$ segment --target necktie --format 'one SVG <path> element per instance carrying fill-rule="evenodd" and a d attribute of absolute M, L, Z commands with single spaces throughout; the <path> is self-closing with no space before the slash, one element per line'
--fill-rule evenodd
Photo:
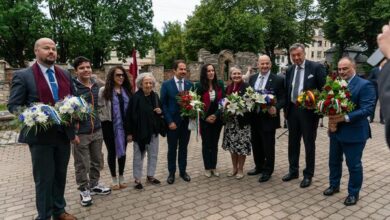
<path fill-rule="evenodd" d="M 58 100 L 58 86 L 56 82 L 55 83 L 54 72 L 53 70 L 49 68 L 46 72 L 48 76 L 50 84 L 51 89 L 53 96 L 54 101 L 57 102 Z"/>
<path fill-rule="evenodd" d="M 264 76 L 260 76 L 260 80 L 259 84 L 257 88 L 257 90 L 261 90 L 264 82 Z"/>
<path fill-rule="evenodd" d="M 183 91 L 183 81 L 182 80 L 178 80 L 179 90 L 178 88 L 179 92 L 181 92 Z"/>
<path fill-rule="evenodd" d="M 294 104 L 296 101 L 298 96 L 300 80 L 300 76 L 302 72 L 302 70 L 301 66 L 298 66 L 297 68 L 296 77 L 295 75 L 295 80 L 294 84 L 292 98 L 291 100 Z"/>

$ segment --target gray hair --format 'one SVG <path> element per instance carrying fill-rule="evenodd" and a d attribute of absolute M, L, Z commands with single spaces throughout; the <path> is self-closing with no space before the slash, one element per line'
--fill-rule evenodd
<path fill-rule="evenodd" d="M 300 48 L 305 52 L 305 45 L 301 43 L 294 43 L 294 44 L 290 46 L 289 51 L 290 52 L 293 50 Z"/>
<path fill-rule="evenodd" d="M 147 77 L 151 78 L 153 83 L 153 87 L 155 87 L 156 83 L 156 79 L 155 78 L 151 72 L 147 72 L 139 74 L 137 78 L 136 79 L 136 85 L 138 88 L 142 88 L 142 83 L 144 78 Z"/>
<path fill-rule="evenodd" d="M 238 66 L 234 66 L 230 68 L 229 71 L 229 76 L 231 76 L 231 74 L 235 71 L 237 71 L 241 73 L 242 75 L 242 71 L 240 67 Z"/>
<path fill-rule="evenodd" d="M 348 60 L 350 63 L 351 61 L 351 63 L 354 67 L 356 65 L 356 61 L 352 58 L 348 56 L 346 56 L 342 57 L 339 61 L 340 62 L 342 60 Z"/>

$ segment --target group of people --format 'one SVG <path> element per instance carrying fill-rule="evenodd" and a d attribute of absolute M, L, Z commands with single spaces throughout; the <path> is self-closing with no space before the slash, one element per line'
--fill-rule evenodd
<path fill-rule="evenodd" d="M 241 180 L 244 176 L 244 165 L 247 156 L 253 153 L 255 167 L 249 171 L 246 175 L 260 175 L 258 182 L 266 182 L 271 178 L 275 165 L 275 139 L 276 129 L 280 128 L 280 111 L 283 110 L 288 123 L 288 152 L 289 170 L 282 180 L 287 181 L 299 178 L 299 162 L 301 139 L 304 141 L 306 165 L 300 187 L 305 188 L 311 185 L 315 169 L 315 156 L 317 129 L 320 117 L 313 110 L 299 108 L 296 104 L 297 98 L 301 91 L 316 89 L 320 91 L 325 83 L 326 75 L 325 69 L 321 64 L 305 59 L 305 45 L 297 43 L 291 46 L 289 51 L 293 64 L 287 71 L 284 79 L 271 72 L 272 63 L 268 55 L 261 55 L 258 60 L 259 72 L 244 80 L 242 70 L 237 67 L 230 68 L 229 73 L 231 83 L 225 87 L 224 83 L 217 79 L 215 68 L 212 64 L 205 64 L 200 70 L 200 81 L 194 84 L 185 78 L 187 73 L 186 64 L 183 60 L 176 60 L 173 66 L 174 76 L 161 85 L 160 98 L 155 90 L 156 81 L 152 73 L 141 73 L 136 80 L 137 91 L 133 93 L 133 89 L 128 76 L 122 66 L 116 66 L 109 70 L 104 87 L 99 87 L 92 77 L 91 61 L 84 57 L 76 57 L 73 64 L 77 78 L 72 78 L 68 72 L 54 65 L 57 55 L 55 42 L 48 38 L 42 38 L 36 41 L 34 48 L 36 60 L 32 67 L 14 72 L 8 106 L 10 112 L 16 113 L 21 107 L 37 102 L 41 102 L 54 105 L 58 101 L 69 95 L 82 96 L 92 106 L 93 112 L 89 118 L 67 125 L 55 125 L 46 130 L 35 134 L 20 132 L 19 142 L 28 144 L 31 153 L 36 194 L 37 219 L 77 219 L 72 215 L 66 212 L 64 194 L 68 162 L 73 151 L 76 181 L 80 191 L 81 205 L 88 206 L 93 203 L 91 194 L 109 195 L 111 191 L 126 188 L 128 184 L 124 176 L 128 143 L 133 142 L 133 167 L 134 189 L 142 190 L 143 162 L 147 153 L 147 169 L 146 182 L 155 185 L 162 184 L 155 176 L 159 147 L 159 134 L 167 136 L 168 185 L 174 183 L 178 163 L 179 175 L 185 182 L 190 182 L 191 178 L 187 171 L 187 150 L 191 132 L 188 128 L 189 119 L 181 116 L 177 95 L 192 88 L 200 96 L 205 108 L 199 124 L 202 141 L 202 153 L 204 165 L 204 175 L 209 177 L 221 175 L 217 169 L 218 142 L 223 127 L 222 148 L 231 153 L 232 169 L 227 175 Z M 374 85 L 356 75 L 355 61 L 345 56 L 338 63 L 338 72 L 340 77 L 347 81 L 356 108 L 350 113 L 333 117 L 328 123 L 337 127 L 337 132 L 329 132 L 330 143 L 329 148 L 329 186 L 322 194 L 329 196 L 339 192 L 343 157 L 344 153 L 350 176 L 348 186 L 348 195 L 344 202 L 345 205 L 354 205 L 358 201 L 363 179 L 361 158 L 366 141 L 371 136 L 368 118 L 373 112 L 376 99 Z M 223 121 L 219 103 L 225 96 L 235 93 L 242 96 L 249 86 L 257 91 L 262 90 L 272 91 L 276 98 L 276 104 L 265 111 L 257 110 Z M 112 179 L 111 187 L 107 187 L 99 183 L 103 160 L 102 147 L 103 141 L 107 149 L 107 161 Z"/>

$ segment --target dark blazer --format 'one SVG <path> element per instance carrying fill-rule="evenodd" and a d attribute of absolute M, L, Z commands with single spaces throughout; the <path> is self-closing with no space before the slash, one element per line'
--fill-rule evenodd
<path fill-rule="evenodd" d="M 378 82 L 379 86 L 379 94 L 382 111 L 384 118 L 385 122 L 385 126 L 386 138 L 388 146 L 390 147 L 390 95 L 390 61 L 388 60 L 386 64 L 383 67 L 380 74 Z"/>
<path fill-rule="evenodd" d="M 172 122 L 176 122 L 175 123 L 178 127 L 180 123 L 182 119 L 180 115 L 180 110 L 179 105 L 177 100 L 177 96 L 179 92 L 175 82 L 174 78 L 173 78 L 163 82 L 160 93 L 161 100 L 164 117 L 168 125 Z M 190 90 L 193 85 L 189 80 L 184 79 L 184 90 Z"/>
<path fill-rule="evenodd" d="M 320 64 L 309 60 L 305 60 L 303 90 L 309 90 L 316 89 L 320 91 L 324 85 L 326 81 L 326 71 L 323 65 Z M 294 76 L 296 65 L 292 65 L 288 70 L 287 69 L 285 82 L 286 94 L 286 113 L 288 116 L 291 100 L 291 95 Z M 307 110 L 309 111 L 313 111 L 314 113 L 314 110 Z"/>
<path fill-rule="evenodd" d="M 273 91 L 277 101 L 276 105 L 277 113 L 276 117 L 271 115 L 267 113 L 259 112 L 253 112 L 252 116 L 253 118 L 252 122 L 252 126 L 258 126 L 262 130 L 271 130 L 275 129 L 280 128 L 280 111 L 285 105 L 285 100 L 284 79 L 276 75 L 277 74 L 270 73 L 269 77 L 266 83 L 265 88 L 266 90 Z M 259 73 L 251 76 L 249 80 L 249 83 L 252 88 L 254 88 L 257 79 L 259 75 Z"/>
<path fill-rule="evenodd" d="M 35 80 L 32 68 L 31 67 L 16 71 L 13 76 L 9 99 L 8 104 L 8 110 L 12 113 L 17 113 L 20 108 L 29 106 L 34 103 L 40 102 L 39 97 L 37 91 Z M 44 132 L 43 131 L 39 132 L 35 135 L 31 131 L 26 137 L 25 133 L 25 129 L 23 128 L 20 133 L 19 138 L 19 143 L 36 144 L 46 144 L 67 143 L 75 138 L 74 130 L 69 127 L 59 126 L 55 125 L 50 128 Z M 63 70 L 64 74 L 69 78 L 69 83 L 71 87 L 72 95 L 74 91 L 72 80 L 70 75 L 68 71 Z"/>
<path fill-rule="evenodd" d="M 349 118 L 350 122 L 343 122 L 338 124 L 338 127 L 336 133 L 331 133 L 331 137 L 336 137 L 339 141 L 349 143 L 363 142 L 372 136 L 371 135 L 369 123 L 367 117 L 371 115 L 374 109 L 375 104 L 376 100 L 376 95 L 374 85 L 370 82 L 355 75 L 355 77 L 349 82 L 348 87 L 351 93 L 351 101 L 356 105 L 354 110 L 347 114 Z"/>
<path fill-rule="evenodd" d="M 205 110 L 204 118 L 206 118 L 211 115 L 213 114 L 219 117 L 221 112 L 220 113 L 219 106 L 219 101 L 217 98 L 212 102 L 211 102 L 209 107 L 206 109 Z M 199 96 L 201 96 L 202 101 L 205 102 L 203 99 L 203 96 L 205 92 L 209 92 L 207 91 L 206 91 L 202 88 L 200 83 L 199 82 L 194 85 L 194 88 L 196 92 Z M 225 96 L 225 92 L 224 85 L 223 81 L 219 80 L 218 81 L 218 89 L 222 94 L 222 98 L 226 97 Z M 217 93 L 219 92 L 218 90 Z M 217 94 L 216 95 L 217 97 Z"/>

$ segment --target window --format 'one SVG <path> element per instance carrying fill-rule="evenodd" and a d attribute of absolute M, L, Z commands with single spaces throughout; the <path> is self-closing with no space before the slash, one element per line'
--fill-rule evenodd
<path fill-rule="evenodd" d="M 322 41 L 318 41 L 318 47 L 322 47 Z"/>
<path fill-rule="evenodd" d="M 313 48 L 315 46 L 315 42 L 313 40 L 311 45 L 312 45 Z"/>
<path fill-rule="evenodd" d="M 281 57 L 281 62 L 284 63 L 285 61 L 285 56 L 283 54 Z"/>
<path fill-rule="evenodd" d="M 317 58 L 322 58 L 322 51 L 317 51 Z"/>
<path fill-rule="evenodd" d="M 314 51 L 312 51 L 311 54 L 311 58 L 314 58 Z"/>
<path fill-rule="evenodd" d="M 324 46 L 327 47 L 327 41 L 325 39 L 324 44 Z"/>

